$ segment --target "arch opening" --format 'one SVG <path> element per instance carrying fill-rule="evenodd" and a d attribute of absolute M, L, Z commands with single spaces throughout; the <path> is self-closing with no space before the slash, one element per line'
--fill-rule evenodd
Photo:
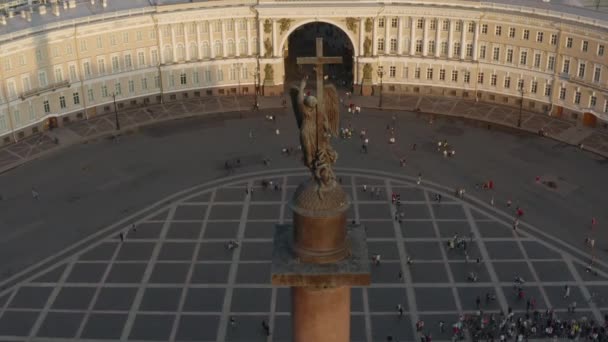
<path fill-rule="evenodd" d="M 354 47 L 351 39 L 346 32 L 336 25 L 331 23 L 317 21 L 306 23 L 294 29 L 288 36 L 283 48 L 283 52 L 285 71 L 285 84 L 287 87 L 307 76 L 313 80 L 315 72 L 313 65 L 297 65 L 297 57 L 312 57 L 316 55 L 316 38 L 319 37 L 323 38 L 323 56 L 338 56 L 342 57 L 342 64 L 330 65 L 324 65 L 324 73 L 330 81 L 340 87 L 351 88 L 353 79 L 353 66 Z"/>

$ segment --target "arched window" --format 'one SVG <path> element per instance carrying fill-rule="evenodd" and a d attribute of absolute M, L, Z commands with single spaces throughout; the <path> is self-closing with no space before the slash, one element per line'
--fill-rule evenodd
<path fill-rule="evenodd" d="M 173 50 L 171 46 L 167 45 L 166 45 L 164 49 L 164 58 L 167 63 L 173 62 Z"/>
<path fill-rule="evenodd" d="M 235 54 L 235 45 L 233 40 L 231 39 L 229 39 L 227 43 L 227 54 L 230 56 L 234 56 Z"/>
<path fill-rule="evenodd" d="M 209 58 L 210 56 L 210 52 L 209 43 L 206 41 L 205 40 L 202 44 L 202 57 L 205 58 Z"/>
<path fill-rule="evenodd" d="M 239 45 L 239 50 L 241 55 L 247 55 L 248 51 L 247 46 L 247 41 L 245 38 L 241 38 Z"/>
<path fill-rule="evenodd" d="M 218 40 L 216 40 L 214 45 L 214 49 L 215 57 L 222 57 L 223 53 L 222 52 L 222 43 Z"/>
<path fill-rule="evenodd" d="M 198 59 L 198 48 L 196 43 L 192 42 L 190 45 L 190 59 Z"/>
<path fill-rule="evenodd" d="M 179 61 L 183 61 L 185 58 L 185 49 L 183 45 L 182 44 L 178 44 L 177 47 L 177 60 Z"/>

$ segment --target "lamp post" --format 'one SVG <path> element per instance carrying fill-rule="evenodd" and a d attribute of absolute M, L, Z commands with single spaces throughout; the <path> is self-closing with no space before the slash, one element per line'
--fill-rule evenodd
<path fill-rule="evenodd" d="M 259 69 L 257 66 L 254 72 L 253 71 L 254 83 L 254 104 L 253 108 L 254 110 L 258 110 L 258 96 L 259 82 L 260 72 L 259 74 Z"/>
<path fill-rule="evenodd" d="M 522 123 L 522 118 L 523 102 L 524 88 L 524 84 L 525 83 L 521 82 L 521 86 L 519 87 L 519 91 L 521 95 L 520 100 L 520 104 L 518 120 L 517 124 L 518 128 L 520 128 Z"/>
<path fill-rule="evenodd" d="M 234 67 L 236 68 L 237 73 L 238 91 L 239 96 L 241 93 L 240 77 L 240 73 L 243 63 L 239 62 L 238 63 L 234 63 Z"/>
<path fill-rule="evenodd" d="M 117 131 L 121 130 L 120 129 L 120 126 L 118 114 L 116 102 L 116 94 L 114 93 L 112 93 L 113 98 L 113 102 L 115 111 L 115 126 Z"/>
<path fill-rule="evenodd" d="M 383 74 L 384 74 L 383 70 L 383 66 L 378 66 L 377 73 L 377 74 L 380 79 L 380 83 L 379 102 L 379 108 L 382 109 L 383 91 Z"/>

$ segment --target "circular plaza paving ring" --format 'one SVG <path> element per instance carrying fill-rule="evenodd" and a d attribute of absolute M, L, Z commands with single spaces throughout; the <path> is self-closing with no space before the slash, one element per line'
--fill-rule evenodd
<path fill-rule="evenodd" d="M 273 230 L 276 224 L 290 222 L 292 216 L 287 203 L 295 187 L 308 177 L 302 169 L 286 169 L 239 175 L 185 190 L 158 203 L 66 250 L 73 251 L 70 256 L 52 257 L 24 272 L 20 281 L 0 293 L 0 341 L 290 341 L 291 335 L 289 288 L 271 287 L 270 279 Z M 578 303 L 576 317 L 586 316 L 599 322 L 608 308 L 608 272 L 602 262 L 590 273 L 585 271 L 585 259 L 566 245 L 544 235 L 539 236 L 531 226 L 514 233 L 506 216 L 471 199 L 459 200 L 446 188 L 425 181 L 420 186 L 410 177 L 365 170 L 338 169 L 338 175 L 352 202 L 348 219 L 365 225 L 370 255 L 381 254 L 381 265 L 372 267 L 372 285 L 368 288 L 352 288 L 351 341 L 381 341 L 391 334 L 400 341 L 415 340 L 414 325 L 420 318 L 432 329 L 435 340 L 450 340 L 451 329 L 441 336 L 435 328 L 441 320 L 451 325 L 463 313 L 476 312 L 476 297 L 495 296 L 496 300 L 480 303 L 484 312 L 498 312 L 511 306 L 516 314 L 526 313 L 526 300 L 518 300 L 512 283 L 516 276 L 523 278 L 526 297 L 535 299 L 538 310 L 553 308 L 559 316 L 570 317 L 567 308 L 574 301 Z M 467 241 L 467 259 L 462 249 L 449 249 L 446 243 L 456 235 Z M 262 333 L 261 320 L 268 320 L 273 331 L 269 339 Z M 391 202 L 391 193 L 400 194 L 402 205 L 398 210 Z M 232 251 L 224 247 L 231 240 L 239 240 L 240 246 Z M 570 299 L 562 298 L 565 284 L 571 287 Z M 396 311 L 397 303 L 404 307 L 404 316 L 399 318 Z M 478 282 L 467 280 L 470 271 L 478 274 Z M 261 184 L 263 180 L 274 182 L 266 191 Z M 434 200 L 436 193 L 442 194 L 441 204 Z M 247 195 L 246 190 L 253 188 L 253 195 Z M 406 264 L 409 256 L 414 263 Z"/>

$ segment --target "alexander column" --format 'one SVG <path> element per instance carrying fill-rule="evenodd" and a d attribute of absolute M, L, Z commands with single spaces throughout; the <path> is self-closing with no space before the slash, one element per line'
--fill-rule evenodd
<path fill-rule="evenodd" d="M 350 340 L 350 286 L 367 286 L 371 282 L 365 232 L 362 226 L 356 225 L 347 226 L 346 214 L 350 204 L 348 196 L 336 180 L 332 167 L 338 156 L 329 143 L 330 136 L 337 136 L 339 128 L 339 103 L 336 89 L 331 85 L 323 86 L 323 64 L 335 63 L 336 57 L 322 57 L 322 41 L 317 37 L 317 58 L 298 58 L 298 63 L 316 64 L 317 97 L 305 95 L 306 78 L 299 87 L 291 90 L 292 103 L 300 131 L 300 140 L 302 148 L 304 163 L 311 171 L 311 178 L 298 186 L 289 205 L 294 212 L 292 225 L 279 225 L 276 229 L 274 239 L 272 285 L 292 286 L 292 308 L 293 342 L 346 342 Z"/>

